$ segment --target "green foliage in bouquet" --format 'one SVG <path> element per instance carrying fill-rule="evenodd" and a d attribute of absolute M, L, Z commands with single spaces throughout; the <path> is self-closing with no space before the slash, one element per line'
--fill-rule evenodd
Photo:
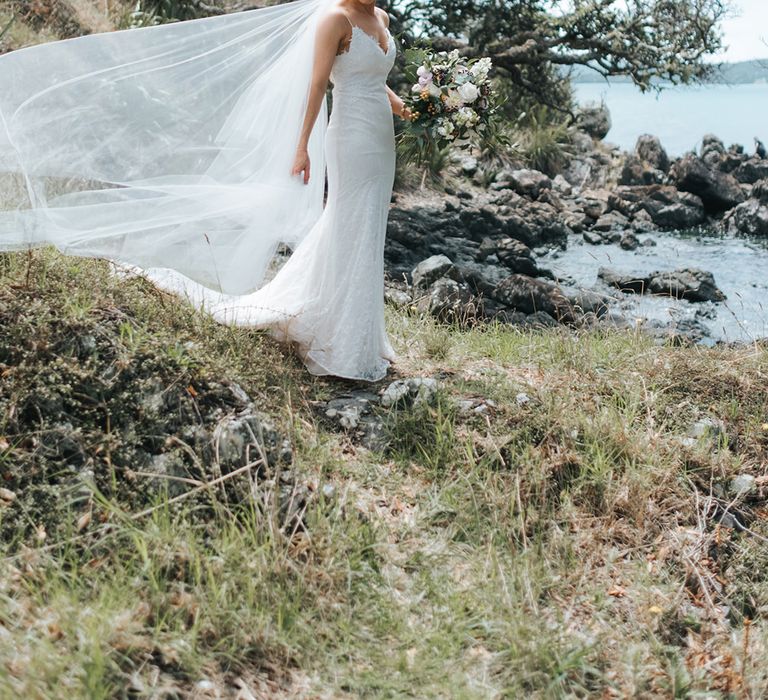
<path fill-rule="evenodd" d="M 463 59 L 458 51 L 436 52 L 424 47 L 413 47 L 405 51 L 405 75 L 412 88 L 404 100 L 412 115 L 412 119 L 405 123 L 398 136 L 398 149 L 402 158 L 420 165 L 434 160 L 436 154 L 445 151 L 453 145 L 464 148 L 474 145 L 484 146 L 490 138 L 498 144 L 503 140 L 503 131 L 499 126 L 502 119 L 501 101 L 490 77 L 491 61 L 487 58 Z"/>

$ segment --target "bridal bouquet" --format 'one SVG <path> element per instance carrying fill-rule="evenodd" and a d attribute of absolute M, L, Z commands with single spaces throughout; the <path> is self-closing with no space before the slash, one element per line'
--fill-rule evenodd
<path fill-rule="evenodd" d="M 400 142 L 407 157 L 411 157 L 420 163 L 427 159 L 437 150 L 441 150 L 450 145 L 465 147 L 471 145 L 473 137 L 480 137 L 495 118 L 497 111 L 497 95 L 491 85 L 488 75 L 492 65 L 491 58 L 461 59 L 458 50 L 435 52 L 424 49 L 410 49 L 406 54 L 406 76 L 413 84 L 410 94 L 403 100 L 412 113 L 412 119 L 406 123 L 400 135 Z"/>

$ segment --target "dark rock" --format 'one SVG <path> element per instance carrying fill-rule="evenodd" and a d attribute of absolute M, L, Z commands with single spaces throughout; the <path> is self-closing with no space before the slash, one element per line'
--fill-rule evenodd
<path fill-rule="evenodd" d="M 444 277 L 449 277 L 453 279 L 459 279 L 458 272 L 453 262 L 446 255 L 435 255 L 420 262 L 412 271 L 412 283 L 415 288 L 425 289 L 438 279 Z"/>
<path fill-rule="evenodd" d="M 574 187 L 581 188 L 591 182 L 594 176 L 594 172 L 596 167 L 592 160 L 587 158 L 573 158 L 565 168 L 561 174 L 568 183 Z"/>
<path fill-rule="evenodd" d="M 644 293 L 650 293 L 686 299 L 693 302 L 708 301 L 721 301 L 725 299 L 725 295 L 717 288 L 713 276 L 710 272 L 689 268 L 668 272 L 663 271 L 642 275 L 623 274 L 608 268 L 600 267 L 598 271 L 598 277 L 608 284 L 625 292 Z"/>
<path fill-rule="evenodd" d="M 364 390 L 354 390 L 337 396 L 320 406 L 323 416 L 330 421 L 333 426 L 346 432 L 367 449 L 379 451 L 385 450 L 389 442 L 383 421 L 377 409 L 380 403 L 380 398 L 377 394 Z"/>
<path fill-rule="evenodd" d="M 467 285 L 448 277 L 442 277 L 434 282 L 428 289 L 426 294 L 416 301 L 418 311 L 429 314 L 442 321 L 466 323 L 482 315 L 481 301 L 476 299 Z"/>
<path fill-rule="evenodd" d="M 531 276 L 537 276 L 539 273 L 538 267 L 533 257 L 531 250 L 522 242 L 512 238 L 506 237 L 498 241 L 496 251 L 496 255 L 500 263 L 511 271 Z"/>
<path fill-rule="evenodd" d="M 645 209 L 639 209 L 634 215 L 631 226 L 633 231 L 640 233 L 650 232 L 658 230 L 657 226 L 653 221 L 650 215 Z"/>
<path fill-rule="evenodd" d="M 572 193 L 572 186 L 560 173 L 552 180 L 553 189 L 562 195 L 566 196 L 570 196 Z"/>
<path fill-rule="evenodd" d="M 628 155 L 625 160 L 619 179 L 619 184 L 624 185 L 641 185 L 660 184 L 664 182 L 665 178 L 664 172 L 658 169 L 651 167 L 635 155 Z"/>
<path fill-rule="evenodd" d="M 631 154 L 626 157 L 623 165 L 619 180 L 620 185 L 637 185 L 652 184 L 645 180 L 644 174 L 645 168 L 642 162 L 637 156 Z"/>
<path fill-rule="evenodd" d="M 582 106 L 578 109 L 576 123 L 579 129 L 585 132 L 594 138 L 600 140 L 604 139 L 610 131 L 611 125 L 610 113 L 607 107 L 604 103 L 590 103 Z"/>
<path fill-rule="evenodd" d="M 762 204 L 768 205 L 768 179 L 763 179 L 763 180 L 756 182 L 753 186 L 750 193 L 751 197 L 758 200 Z"/>
<path fill-rule="evenodd" d="M 738 155 L 729 150 L 729 151 L 722 155 L 719 160 L 718 167 L 721 171 L 732 174 L 748 160 L 747 156 L 742 154 Z"/>
<path fill-rule="evenodd" d="M 582 235 L 584 240 L 588 243 L 594 245 L 599 245 L 607 242 L 599 231 L 584 231 Z"/>
<path fill-rule="evenodd" d="M 757 181 L 768 177 L 768 160 L 764 160 L 756 157 L 753 157 L 740 164 L 732 173 L 740 183 L 751 184 L 756 183 Z"/>
<path fill-rule="evenodd" d="M 706 217 L 703 207 L 699 208 L 680 202 L 676 202 L 651 211 L 652 222 L 663 229 L 684 230 L 694 228 L 700 225 L 705 221 Z"/>
<path fill-rule="evenodd" d="M 584 132 L 577 129 L 572 132 L 570 138 L 570 145 L 573 152 L 577 154 L 587 155 L 591 155 L 596 151 L 594 138 L 587 133 Z"/>
<path fill-rule="evenodd" d="M 726 297 L 717 286 L 711 272 L 693 268 L 687 268 L 670 272 L 657 272 L 652 275 L 649 282 L 648 289 L 651 293 L 687 299 L 694 302 L 709 301 L 723 301 Z"/>
<path fill-rule="evenodd" d="M 525 315 L 518 325 L 527 328 L 537 329 L 554 327 L 558 325 L 558 321 L 548 313 L 544 311 L 538 311 Z"/>
<path fill-rule="evenodd" d="M 569 213 L 564 216 L 564 224 L 576 233 L 580 233 L 584 230 L 585 226 L 592 221 L 584 212 L 578 211 Z"/>
<path fill-rule="evenodd" d="M 710 337 L 709 331 L 703 323 L 693 318 L 682 318 L 665 323 L 656 319 L 641 328 L 644 332 L 654 338 L 658 345 L 671 343 L 675 345 L 690 346 L 696 343 L 701 344 Z"/>
<path fill-rule="evenodd" d="M 679 189 L 699 196 L 708 212 L 715 213 L 725 211 L 744 201 L 744 194 L 736 178 L 728 174 L 713 170 L 700 159 L 689 153 L 674 164 L 673 175 Z"/>
<path fill-rule="evenodd" d="M 669 158 L 658 137 L 646 134 L 639 137 L 635 147 L 635 154 L 642 162 L 646 163 L 653 169 L 666 173 L 669 168 Z"/>
<path fill-rule="evenodd" d="M 624 292 L 632 292 L 641 294 L 647 291 L 648 278 L 644 276 L 635 276 L 620 273 L 612 269 L 600 266 L 598 270 L 597 276 L 607 284 Z"/>
<path fill-rule="evenodd" d="M 643 135 L 638 138 L 634 153 L 626 157 L 619 180 L 621 185 L 641 185 L 662 184 L 669 169 L 669 159 L 666 152 L 657 137 L 649 135 Z"/>
<path fill-rule="evenodd" d="M 617 211 L 612 211 L 604 214 L 600 217 L 592 227 L 594 231 L 598 231 L 605 232 L 612 231 L 617 229 L 622 230 L 626 229 L 629 224 L 627 217 Z"/>
<path fill-rule="evenodd" d="M 501 282 L 495 289 L 494 298 L 509 308 L 531 314 L 539 311 L 543 311 L 553 318 L 567 322 L 574 321 L 579 315 L 558 285 L 521 274 L 513 274 Z"/>
<path fill-rule="evenodd" d="M 571 230 L 563 221 L 564 217 L 553 205 L 538 201 L 533 202 L 507 190 L 503 197 L 490 194 L 479 195 L 477 204 L 461 207 L 460 211 L 447 211 L 443 208 L 414 207 L 409 209 L 394 207 L 390 210 L 385 247 L 386 270 L 391 279 L 410 279 L 414 268 L 432 255 L 445 255 L 458 267 L 485 259 L 491 252 L 482 246 L 485 239 L 495 241 L 507 237 L 521 241 L 531 248 L 552 244 L 564 248 Z M 509 206 L 510 196 L 517 199 Z M 437 272 L 430 277 L 434 279 L 440 276 Z"/>
<path fill-rule="evenodd" d="M 463 174 L 470 177 L 476 173 L 478 169 L 478 162 L 476 158 L 472 156 L 465 156 L 461 158 L 460 165 Z"/>
<path fill-rule="evenodd" d="M 536 170 L 528 169 L 521 169 L 508 172 L 508 180 L 513 188 L 518 194 L 530 197 L 536 199 L 543 190 L 552 188 L 552 180 L 546 175 Z"/>
<path fill-rule="evenodd" d="M 575 310 L 584 314 L 589 313 L 601 317 L 607 313 L 612 298 L 596 291 L 588 289 L 581 289 L 576 292 L 569 292 L 567 296 L 569 303 L 573 306 Z"/>
<path fill-rule="evenodd" d="M 750 199 L 732 210 L 727 214 L 722 223 L 722 228 L 726 231 L 735 235 L 768 236 L 768 206 L 757 199 Z"/>
<path fill-rule="evenodd" d="M 468 287 L 474 294 L 485 297 L 491 296 L 497 284 L 509 275 L 509 270 L 498 263 L 494 256 L 486 259 L 485 263 L 479 262 L 467 262 L 462 264 L 459 270 L 464 281 Z M 485 306 L 487 301 L 483 300 L 483 312 L 487 313 Z M 539 276 L 547 271 L 540 270 Z"/>
<path fill-rule="evenodd" d="M 576 201 L 584 213 L 589 217 L 595 220 L 599 219 L 603 214 L 607 213 L 610 204 L 608 204 L 611 194 L 608 190 L 600 189 L 596 190 L 591 189 L 583 191 Z"/>
<path fill-rule="evenodd" d="M 725 153 L 725 147 L 723 141 L 715 135 L 710 133 L 703 136 L 702 140 L 701 153 L 702 157 L 708 153 L 713 152 L 720 154 Z"/>
<path fill-rule="evenodd" d="M 622 237 L 619 243 L 620 247 L 627 250 L 635 250 L 639 247 L 640 243 L 639 239 L 631 232 L 626 232 Z"/>
<path fill-rule="evenodd" d="M 705 221 L 706 216 L 702 202 L 696 195 L 678 192 L 674 187 L 654 185 L 643 187 L 619 187 L 611 194 L 610 204 L 613 208 L 633 217 L 635 221 L 649 221 L 662 229 L 688 229 L 699 225 Z"/>

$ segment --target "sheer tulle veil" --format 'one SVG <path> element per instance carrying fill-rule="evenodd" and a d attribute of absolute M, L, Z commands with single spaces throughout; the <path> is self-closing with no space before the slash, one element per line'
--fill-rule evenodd
<path fill-rule="evenodd" d="M 259 287 L 279 242 L 297 245 L 320 216 L 323 205 L 323 178 L 315 176 L 307 186 L 290 173 L 306 105 L 313 60 L 316 22 L 333 0 L 297 0 L 290 3 L 198 20 L 89 36 L 22 49 L 0 57 L 0 250 L 15 250 L 51 243 L 67 254 L 107 258 L 144 268 L 171 268 L 212 290 L 242 295 Z M 324 103 L 308 144 L 314 173 L 324 172 L 323 141 L 327 115 Z"/>

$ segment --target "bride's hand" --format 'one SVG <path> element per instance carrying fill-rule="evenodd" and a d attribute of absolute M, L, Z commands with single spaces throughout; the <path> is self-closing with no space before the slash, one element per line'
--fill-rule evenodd
<path fill-rule="evenodd" d="M 291 171 L 291 176 L 303 173 L 303 179 L 304 185 L 308 183 L 310 175 L 310 161 L 308 153 L 306 149 L 299 148 L 297 149 L 293 167 Z"/>
<path fill-rule="evenodd" d="M 413 118 L 413 113 L 410 108 L 404 105 L 402 108 L 400 116 L 405 120 L 412 120 Z"/>

